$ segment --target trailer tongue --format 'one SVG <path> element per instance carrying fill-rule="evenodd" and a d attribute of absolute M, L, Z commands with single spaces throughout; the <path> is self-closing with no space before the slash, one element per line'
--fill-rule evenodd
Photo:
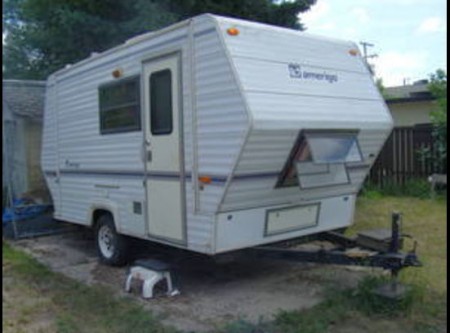
<path fill-rule="evenodd" d="M 323 247 L 317 250 L 311 249 L 293 248 L 295 241 L 285 242 L 255 247 L 246 250 L 247 254 L 259 258 L 266 258 L 286 260 L 298 262 L 308 262 L 339 265 L 354 266 L 379 267 L 391 271 L 391 282 L 382 286 L 374 292 L 381 296 L 391 299 L 398 299 L 402 298 L 405 292 L 406 288 L 398 282 L 397 278 L 400 270 L 407 267 L 419 267 L 423 265 L 418 258 L 416 252 L 417 243 L 415 240 L 412 250 L 405 252 L 401 252 L 404 238 L 410 236 L 401 232 L 401 213 L 394 212 L 392 215 L 392 221 L 391 230 L 383 229 L 371 230 L 360 232 L 356 237 L 348 237 L 336 232 L 327 232 L 321 233 L 316 236 L 317 239 L 329 242 L 335 245 L 333 248 L 326 249 Z"/>

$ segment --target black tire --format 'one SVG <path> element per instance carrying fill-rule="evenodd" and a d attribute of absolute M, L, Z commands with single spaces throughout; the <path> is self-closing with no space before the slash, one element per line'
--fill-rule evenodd
<path fill-rule="evenodd" d="M 97 253 L 102 263 L 113 266 L 122 266 L 127 263 L 128 255 L 128 242 L 125 236 L 118 234 L 115 227 L 113 217 L 109 214 L 103 214 L 97 221 L 95 229 L 95 238 Z"/>

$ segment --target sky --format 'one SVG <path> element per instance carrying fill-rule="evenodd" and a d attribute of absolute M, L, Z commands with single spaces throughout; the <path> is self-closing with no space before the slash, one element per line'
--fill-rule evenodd
<path fill-rule="evenodd" d="M 359 43 L 363 41 L 375 45 L 368 48 L 368 54 L 377 54 L 378 56 L 368 61 L 375 66 L 375 74 L 377 78 L 382 78 L 383 85 L 387 87 L 401 85 L 429 78 L 429 74 L 433 73 L 439 68 L 447 70 L 446 60 L 447 56 L 447 35 L 446 0 L 317 0 L 316 4 L 307 12 L 299 15 L 300 20 L 304 25 L 308 33 L 350 40 L 358 43 L 362 52 L 363 48 Z"/>

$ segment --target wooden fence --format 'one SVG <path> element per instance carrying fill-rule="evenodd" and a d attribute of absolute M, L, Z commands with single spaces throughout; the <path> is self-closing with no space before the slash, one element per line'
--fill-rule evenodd
<path fill-rule="evenodd" d="M 368 177 L 368 182 L 382 187 L 388 184 L 395 185 L 402 185 L 409 180 L 420 178 L 427 179 L 435 170 L 431 158 L 423 158 L 420 152 L 429 149 L 429 154 L 435 154 L 433 147 L 432 126 L 428 124 L 411 127 L 396 127 L 393 131 L 388 139 L 374 164 Z"/>

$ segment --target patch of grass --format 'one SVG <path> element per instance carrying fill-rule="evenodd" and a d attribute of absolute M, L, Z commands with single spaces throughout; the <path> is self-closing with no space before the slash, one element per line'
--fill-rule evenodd
<path fill-rule="evenodd" d="M 275 333 L 279 332 L 288 333 L 315 333 L 332 332 L 338 327 L 345 323 L 361 317 L 366 318 L 367 321 L 383 319 L 393 319 L 398 320 L 407 315 L 411 312 L 413 305 L 421 301 L 423 295 L 419 286 L 411 286 L 406 293 L 405 297 L 397 301 L 391 301 L 376 295 L 373 291 L 381 285 L 388 282 L 387 277 L 368 277 L 363 279 L 355 289 L 339 290 L 330 288 L 325 292 L 326 296 L 323 302 L 310 309 L 299 311 L 281 311 L 276 317 L 274 322 L 253 324 L 242 320 L 237 321 L 226 326 L 221 332 L 226 333 Z M 406 326 L 405 333 L 413 326 L 405 322 Z"/>
<path fill-rule="evenodd" d="M 412 286 L 403 299 L 396 301 L 387 300 L 373 293 L 376 288 L 388 281 L 386 277 L 367 277 L 360 282 L 357 288 L 337 291 L 331 288 L 327 293 L 326 300 L 314 308 L 300 312 L 281 312 L 277 317 L 276 322 L 282 332 L 293 332 L 317 333 L 326 332 L 330 327 L 338 325 L 350 320 L 356 316 L 378 317 L 387 318 L 396 318 L 404 315 L 410 311 L 414 303 L 420 301 L 421 294 L 416 286 Z"/>
<path fill-rule="evenodd" d="M 408 311 L 408 317 L 407 321 L 416 327 L 441 327 L 443 322 L 446 322 L 447 272 L 447 201 L 404 197 L 385 196 L 375 201 L 363 196 L 358 198 L 354 225 L 346 231 L 348 235 L 354 235 L 359 231 L 374 228 L 390 228 L 391 212 L 399 210 L 402 214 L 402 228 L 404 233 L 412 235 L 414 240 L 406 239 L 404 250 L 410 250 L 413 246 L 413 240 L 418 242 L 417 254 L 422 263 L 424 267 L 403 269 L 400 273 L 400 282 L 415 286 L 415 292 L 419 293 L 419 301 L 414 303 Z M 419 328 L 416 332 L 422 332 Z"/>
<path fill-rule="evenodd" d="M 38 262 L 22 252 L 14 249 L 7 243 L 3 240 L 3 266 L 9 267 L 14 270 L 15 274 L 28 279 L 31 278 L 37 280 L 45 280 L 50 274 L 51 276 L 51 271 L 43 265 Z"/>
<path fill-rule="evenodd" d="M 367 198 L 372 199 L 379 199 L 385 196 L 408 197 L 413 197 L 425 199 L 428 199 L 432 197 L 431 186 L 429 182 L 425 179 L 421 178 L 415 179 L 410 179 L 406 181 L 403 185 L 398 185 L 391 182 L 385 182 L 382 187 L 369 182 L 366 182 L 361 190 L 360 195 Z M 436 188 L 436 197 L 442 199 L 446 199 L 446 187 L 440 186 Z"/>
<path fill-rule="evenodd" d="M 391 218 L 391 212 L 396 211 L 402 212 L 402 228 L 404 233 L 412 235 L 418 243 L 417 254 L 425 266 L 419 268 L 409 268 L 401 271 L 400 277 L 403 282 L 424 286 L 427 291 L 431 290 L 443 294 L 447 292 L 446 280 L 447 276 L 447 257 L 446 253 L 447 245 L 447 225 L 446 221 L 447 209 L 446 201 L 426 199 L 394 197 L 390 196 L 375 200 L 364 197 L 358 197 L 354 225 L 347 230 L 347 235 L 355 235 L 358 231 L 376 228 L 390 228 Z M 410 250 L 413 246 L 413 240 L 405 239 L 404 250 Z"/>
<path fill-rule="evenodd" d="M 404 329 L 400 332 L 412 332 L 415 327 L 425 327 L 426 323 L 411 323 L 406 320 L 412 313 L 415 305 L 423 301 L 423 288 L 412 284 L 403 298 L 396 301 L 384 299 L 373 292 L 376 288 L 389 281 L 388 277 L 374 277 L 370 276 L 363 279 L 355 289 L 338 290 L 330 287 L 326 292 L 326 297 L 323 302 L 310 309 L 299 311 L 281 311 L 276 317 L 274 322 L 254 324 L 241 320 L 228 325 L 224 328 L 223 333 L 275 333 L 279 332 L 288 333 L 314 333 L 333 332 L 358 318 L 364 320 L 369 323 L 380 320 L 400 321 Z M 393 327 L 387 323 L 386 327 Z M 435 326 L 428 324 L 430 328 Z"/>
<path fill-rule="evenodd" d="M 220 332 L 227 333 L 276 333 L 276 327 L 274 323 L 270 322 L 259 322 L 255 324 L 242 319 L 230 323 L 226 325 L 224 329 Z"/>
<path fill-rule="evenodd" d="M 57 332 L 60 333 L 73 333 L 80 332 L 80 329 L 74 317 L 68 314 L 57 315 L 55 322 L 57 328 Z"/>
<path fill-rule="evenodd" d="M 73 332 L 104 332 L 113 333 L 117 332 L 150 333 L 175 333 L 175 329 L 163 326 L 157 318 L 132 300 L 115 297 L 113 291 L 103 286 L 87 286 L 72 280 L 60 274 L 52 272 L 32 258 L 20 251 L 3 242 L 3 274 L 12 277 L 8 283 L 8 287 L 16 293 L 20 293 L 24 285 L 31 289 L 31 293 L 45 294 L 49 298 L 49 302 L 43 302 L 40 310 L 52 313 L 51 325 L 56 326 L 56 332 L 66 333 Z M 28 321 L 19 320 L 16 324 L 15 331 L 28 331 Z M 26 295 L 22 295 L 24 299 L 28 296 L 29 292 L 24 288 Z M 31 309 L 25 308 L 28 313 Z"/>
<path fill-rule="evenodd" d="M 422 286 L 414 285 L 408 285 L 408 288 L 405 293 L 404 297 L 398 300 L 387 300 L 373 292 L 373 291 L 383 284 L 390 282 L 388 277 L 384 276 L 370 276 L 361 281 L 357 289 L 350 291 L 348 296 L 353 308 L 363 313 L 368 316 L 377 315 L 381 315 L 389 317 L 394 317 L 400 315 L 405 315 L 411 312 L 414 303 L 423 302 L 424 289 Z"/>

